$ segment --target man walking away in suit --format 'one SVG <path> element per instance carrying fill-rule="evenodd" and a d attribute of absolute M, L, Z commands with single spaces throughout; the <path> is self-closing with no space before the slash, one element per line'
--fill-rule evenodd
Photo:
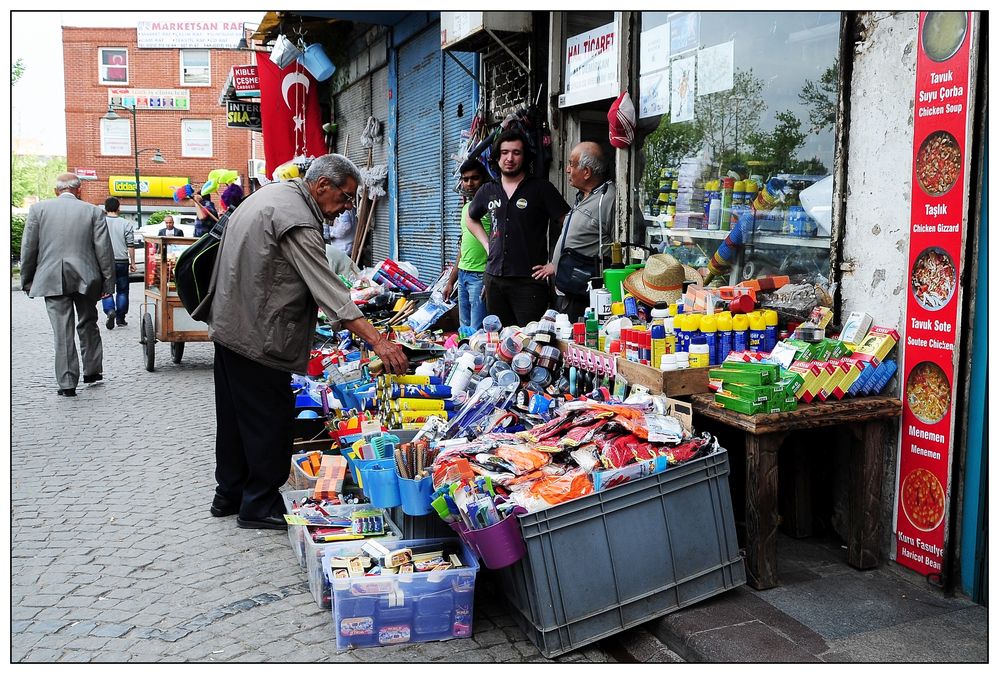
<path fill-rule="evenodd" d="M 120 202 L 116 197 L 110 197 L 104 201 L 107 225 L 113 251 L 115 271 L 115 296 L 102 297 L 102 308 L 107 317 L 106 328 L 112 329 L 116 326 L 127 326 L 125 319 L 129 306 L 129 274 L 136 269 L 134 255 L 134 224 L 129 220 L 119 216 Z"/>
<path fill-rule="evenodd" d="M 96 304 L 103 295 L 113 293 L 115 276 L 113 252 L 104 213 L 101 209 L 80 199 L 81 180 L 71 172 L 57 176 L 55 187 L 57 198 L 44 201 L 30 207 L 23 235 L 21 269 L 22 289 L 30 298 L 44 297 L 54 335 L 55 347 L 55 372 L 61 396 L 75 396 L 80 372 L 80 367 L 73 331 L 75 321 L 80 339 L 85 383 L 94 383 L 103 379 L 102 370 L 103 352 Z"/>

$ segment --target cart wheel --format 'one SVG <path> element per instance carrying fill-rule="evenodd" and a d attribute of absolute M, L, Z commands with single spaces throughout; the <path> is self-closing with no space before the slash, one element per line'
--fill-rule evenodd
<path fill-rule="evenodd" d="M 152 372 L 155 370 L 155 337 L 152 318 L 148 313 L 143 316 L 141 330 L 143 338 L 145 361 L 145 367 L 147 371 Z"/>
<path fill-rule="evenodd" d="M 172 362 L 176 364 L 180 364 L 183 357 L 185 342 L 172 342 L 171 345 L 171 352 Z"/>

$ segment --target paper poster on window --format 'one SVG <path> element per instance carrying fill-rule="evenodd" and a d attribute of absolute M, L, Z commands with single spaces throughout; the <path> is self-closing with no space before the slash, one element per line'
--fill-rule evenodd
<path fill-rule="evenodd" d="M 101 119 L 101 154 L 113 156 L 127 156 L 132 154 L 130 119 L 121 119 L 113 120 Z"/>
<path fill-rule="evenodd" d="M 697 55 L 697 95 L 700 96 L 732 89 L 734 85 L 734 40 L 729 42 L 700 50 Z"/>
<path fill-rule="evenodd" d="M 681 59 L 673 60 L 671 70 L 671 92 L 670 96 L 671 112 L 671 122 L 675 123 L 692 120 L 694 116 L 695 76 L 695 56 Z"/>
<path fill-rule="evenodd" d="M 582 34 L 570 38 L 566 41 L 565 92 L 560 98 L 560 106 L 577 104 L 616 96 L 619 92 L 618 77 L 619 50 L 616 37 L 616 24 L 612 22 Z"/>
<path fill-rule="evenodd" d="M 670 55 L 677 55 L 697 48 L 699 44 L 700 14 L 696 12 L 692 12 L 672 17 L 669 22 L 670 32 L 670 46 L 669 51 Z"/>
<path fill-rule="evenodd" d="M 663 114 L 669 112 L 669 95 L 670 91 L 669 70 L 665 69 L 646 75 L 641 75 L 640 80 L 639 118 L 644 118 Z"/>
<path fill-rule="evenodd" d="M 210 120 L 182 120 L 182 156 L 189 157 L 212 157 L 212 129 Z"/>
<path fill-rule="evenodd" d="M 669 23 L 664 24 L 642 32 L 640 40 L 640 74 L 645 75 L 668 67 L 669 51 Z"/>

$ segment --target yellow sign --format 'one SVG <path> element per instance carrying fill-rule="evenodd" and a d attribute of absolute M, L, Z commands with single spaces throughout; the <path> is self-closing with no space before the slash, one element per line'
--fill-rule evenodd
<path fill-rule="evenodd" d="M 140 175 L 140 193 L 141 197 L 166 198 L 172 198 L 179 187 L 190 183 L 190 179 L 186 177 L 144 177 Z M 135 176 L 109 176 L 109 192 L 111 196 L 135 197 Z"/>

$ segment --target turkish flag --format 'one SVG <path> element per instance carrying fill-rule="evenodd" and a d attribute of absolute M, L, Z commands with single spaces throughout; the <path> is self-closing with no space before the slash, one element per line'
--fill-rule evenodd
<path fill-rule="evenodd" d="M 326 153 L 326 144 L 323 132 L 318 92 L 318 83 L 297 60 L 283 70 L 274 64 L 266 53 L 258 52 L 256 56 L 261 100 L 261 123 L 266 164 L 266 175 L 273 178 L 274 169 L 295 157 L 320 156 Z"/>

